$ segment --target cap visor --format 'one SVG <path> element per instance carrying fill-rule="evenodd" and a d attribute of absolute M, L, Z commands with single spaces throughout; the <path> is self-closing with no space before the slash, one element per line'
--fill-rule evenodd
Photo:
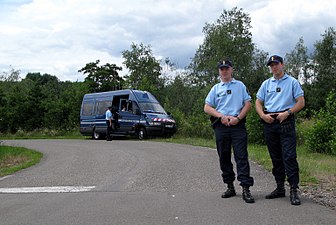
<path fill-rule="evenodd" d="M 221 68 L 225 67 L 229 68 L 230 66 L 231 65 L 223 64 L 225 65 L 221 65 L 217 68 Z"/>
<path fill-rule="evenodd" d="M 268 66 L 272 63 L 280 63 L 280 61 L 276 60 L 275 60 L 268 62 L 267 65 Z"/>

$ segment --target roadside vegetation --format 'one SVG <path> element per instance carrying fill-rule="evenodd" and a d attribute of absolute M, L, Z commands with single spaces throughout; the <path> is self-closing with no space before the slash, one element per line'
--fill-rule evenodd
<path fill-rule="evenodd" d="M 40 162 L 41 157 L 42 159 L 43 154 L 39 152 L 32 150 L 20 147 L 0 146 L 0 177 L 8 175 L 20 170 L 27 168 Z"/>
<path fill-rule="evenodd" d="M 5 139 L 9 140 L 14 139 L 85 139 L 85 137 L 79 134 L 79 128 L 77 128 L 69 130 L 60 130 L 48 129 L 44 128 L 46 129 L 38 129 L 30 131 L 19 130 L 15 133 L 10 133 L 0 134 L 1 139 Z"/>

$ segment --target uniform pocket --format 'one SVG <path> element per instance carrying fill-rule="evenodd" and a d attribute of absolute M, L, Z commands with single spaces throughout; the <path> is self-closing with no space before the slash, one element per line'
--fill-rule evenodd
<path fill-rule="evenodd" d="M 281 126 L 281 132 L 283 133 L 287 133 L 293 130 L 294 126 L 294 125 L 291 120 L 286 120 L 280 124 Z"/>

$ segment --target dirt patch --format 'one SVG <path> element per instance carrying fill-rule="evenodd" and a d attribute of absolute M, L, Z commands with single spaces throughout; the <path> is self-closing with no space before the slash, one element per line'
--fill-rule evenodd
<path fill-rule="evenodd" d="M 25 156 L 21 155 L 18 155 L 14 156 L 8 156 L 4 157 L 4 159 L 0 161 L 0 168 L 6 168 L 11 167 L 22 164 L 23 163 L 27 161 L 29 159 Z"/>
<path fill-rule="evenodd" d="M 301 195 L 309 198 L 320 204 L 330 208 L 334 210 L 336 210 L 336 175 L 334 176 L 326 177 L 322 179 L 320 179 L 320 183 L 317 185 L 309 185 L 301 187 Z"/>

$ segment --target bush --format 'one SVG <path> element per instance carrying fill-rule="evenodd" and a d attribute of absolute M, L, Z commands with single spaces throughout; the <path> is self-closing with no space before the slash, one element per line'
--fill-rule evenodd
<path fill-rule="evenodd" d="M 310 120 L 306 119 L 305 120 L 301 119 L 297 119 L 296 121 L 296 125 L 297 143 L 299 145 L 303 145 L 307 142 L 306 138 L 307 139 L 309 131 L 312 127 L 314 124 L 314 120 Z"/>
<path fill-rule="evenodd" d="M 336 155 L 336 122 L 335 124 L 336 116 L 336 96 L 334 92 L 332 92 L 327 96 L 326 106 L 317 113 L 315 117 L 316 122 L 308 132 L 307 138 L 307 142 L 309 150 L 313 152 L 332 154 Z"/>
<path fill-rule="evenodd" d="M 246 124 L 248 135 L 248 137 L 249 143 L 258 144 L 265 144 L 265 141 L 263 131 L 263 124 L 262 124 L 259 116 L 256 111 L 255 107 L 253 106 L 251 110 L 247 115 L 247 120 Z"/>

